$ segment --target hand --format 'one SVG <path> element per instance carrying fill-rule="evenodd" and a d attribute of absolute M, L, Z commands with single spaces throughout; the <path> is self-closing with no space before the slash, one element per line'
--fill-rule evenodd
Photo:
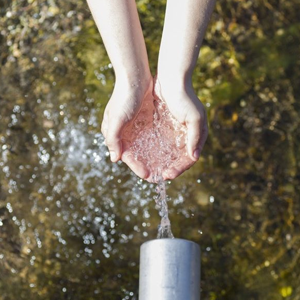
<path fill-rule="evenodd" d="M 169 79 L 166 80 L 159 78 L 159 73 L 155 83 L 154 90 L 156 95 L 161 99 L 165 101 L 171 113 L 179 122 L 187 127 L 187 146 L 188 157 L 183 158 L 178 165 L 170 170 L 166 170 L 163 174 L 164 179 L 173 179 L 177 177 L 182 173 L 189 168 L 198 160 L 203 148 L 208 135 L 208 129 L 206 113 L 204 106 L 198 98 L 193 89 L 191 80 L 180 80 L 178 84 Z"/>
<path fill-rule="evenodd" d="M 143 100 L 150 95 L 152 98 L 153 82 L 151 75 L 143 77 L 148 79 L 126 80 L 128 79 L 117 79 L 113 93 L 106 107 L 104 114 L 101 131 L 105 138 L 105 142 L 109 150 L 111 161 L 116 162 L 121 159 L 140 177 L 144 179 L 148 177 L 149 173 L 146 167 L 140 162 L 134 159 L 134 157 L 124 152 L 124 146 L 122 140 L 122 132 L 126 125 L 135 118 L 140 109 Z"/>
<path fill-rule="evenodd" d="M 157 93 L 148 93 L 143 100 L 139 111 L 134 119 L 132 119 L 127 123 L 122 132 L 122 151 L 123 149 L 122 159 L 137 175 L 150 182 L 158 182 L 161 176 L 164 180 L 172 179 L 178 176 L 195 163 L 196 159 L 188 154 L 186 142 L 188 138 L 188 131 L 185 123 L 175 120 L 166 103 L 157 89 Z"/>

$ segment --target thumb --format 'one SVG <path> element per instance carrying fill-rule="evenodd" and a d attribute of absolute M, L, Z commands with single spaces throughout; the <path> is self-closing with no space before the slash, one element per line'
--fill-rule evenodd
<path fill-rule="evenodd" d="M 198 160 L 203 147 L 205 142 L 207 138 L 208 132 L 207 125 L 203 117 L 188 121 L 187 124 L 187 131 L 188 129 L 187 138 L 188 138 L 187 145 L 188 154 L 193 161 L 197 161 Z"/>
<path fill-rule="evenodd" d="M 121 121 L 123 120 L 116 120 L 115 118 L 111 118 L 108 124 L 108 128 L 106 132 L 106 137 L 105 141 L 110 153 L 110 158 L 112 162 L 116 162 L 121 159 L 122 151 L 121 133 L 123 128 L 125 124 L 126 123 Z"/>

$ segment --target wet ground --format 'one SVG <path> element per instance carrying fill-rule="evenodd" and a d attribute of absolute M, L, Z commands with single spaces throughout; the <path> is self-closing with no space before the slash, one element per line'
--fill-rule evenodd
<path fill-rule="evenodd" d="M 113 71 L 84 1 L 70 1 L 58 4 L 53 1 L 1 1 L 0 34 L 0 150 L 0 300 L 32 299 L 36 300 L 77 299 L 138 299 L 138 278 L 139 248 L 142 243 L 156 237 L 160 219 L 154 207 L 155 186 L 139 180 L 123 163 L 111 164 L 100 131 L 103 109 L 113 88 Z M 202 253 L 202 300 L 227 299 L 259 300 L 300 299 L 300 250 L 299 151 L 300 137 L 299 116 L 300 112 L 299 95 L 300 64 L 298 47 L 300 39 L 296 10 L 290 3 L 270 6 L 265 3 L 258 9 L 255 1 L 247 6 L 238 1 L 230 1 L 231 8 L 221 1 L 216 8 L 195 74 L 195 88 L 208 110 L 210 134 L 200 161 L 187 172 L 167 185 L 170 198 L 169 213 L 174 236 L 192 240 L 200 244 Z M 163 5 L 158 1 L 138 1 L 150 57 L 151 67 L 155 65 L 159 42 L 158 38 L 163 18 Z"/>

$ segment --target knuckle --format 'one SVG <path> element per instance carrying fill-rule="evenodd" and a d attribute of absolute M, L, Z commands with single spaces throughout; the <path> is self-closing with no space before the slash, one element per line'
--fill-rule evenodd
<path fill-rule="evenodd" d="M 107 135 L 106 139 L 106 143 L 107 147 L 111 150 L 115 150 L 115 152 L 118 148 L 118 145 L 120 140 L 117 138 L 113 136 L 109 135 Z"/>
<path fill-rule="evenodd" d="M 114 139 L 113 139 L 109 136 L 107 136 L 106 140 L 106 144 L 109 149 L 113 149 L 114 148 L 116 143 L 115 143 Z"/>
<path fill-rule="evenodd" d="M 107 124 L 108 126 L 106 118 L 104 117 L 101 124 L 101 130 L 106 130 L 107 128 Z"/>

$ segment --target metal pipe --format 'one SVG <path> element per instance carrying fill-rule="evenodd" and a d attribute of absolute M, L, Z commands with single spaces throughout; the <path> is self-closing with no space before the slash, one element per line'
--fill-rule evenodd
<path fill-rule="evenodd" d="M 200 300 L 200 248 L 198 244 L 187 240 L 179 239 L 157 239 L 146 242 L 141 246 L 140 257 L 139 297 L 139 300 Z"/>

